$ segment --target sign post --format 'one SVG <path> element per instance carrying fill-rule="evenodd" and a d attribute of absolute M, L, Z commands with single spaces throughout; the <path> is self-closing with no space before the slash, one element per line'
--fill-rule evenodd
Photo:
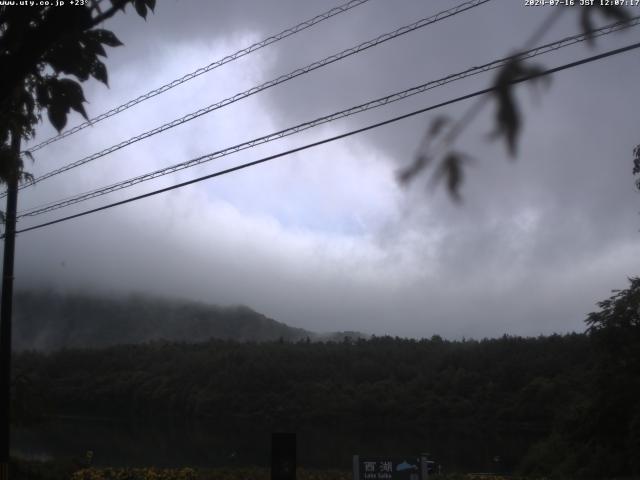
<path fill-rule="evenodd" d="M 427 480 L 429 472 L 429 468 L 434 463 L 429 461 L 424 454 L 419 456 L 393 457 L 365 457 L 358 455 L 353 455 L 353 480 Z"/>
<path fill-rule="evenodd" d="M 297 463 L 296 454 L 296 433 L 272 433 L 271 458 L 271 480 L 295 480 Z"/>
<path fill-rule="evenodd" d="M 429 469 L 430 463 L 432 467 L 433 466 L 433 462 L 428 461 L 429 454 L 427 453 L 422 453 L 420 456 L 420 466 L 422 477 L 423 480 L 427 480 L 429 475 Z"/>

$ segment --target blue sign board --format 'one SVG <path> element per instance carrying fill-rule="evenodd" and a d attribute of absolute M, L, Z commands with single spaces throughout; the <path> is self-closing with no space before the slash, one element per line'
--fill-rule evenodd
<path fill-rule="evenodd" d="M 368 457 L 355 455 L 353 459 L 353 466 L 354 480 L 425 480 L 428 475 L 428 463 L 433 463 L 427 461 L 425 457 L 418 456 L 396 457 Z"/>

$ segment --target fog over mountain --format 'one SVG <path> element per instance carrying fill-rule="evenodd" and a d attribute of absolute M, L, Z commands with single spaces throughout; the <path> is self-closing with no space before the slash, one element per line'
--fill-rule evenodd
<path fill-rule="evenodd" d="M 153 342 L 176 342 L 199 343 L 214 339 L 231 340 L 241 342 L 294 341 L 342 341 L 345 336 L 354 339 L 368 337 L 358 332 L 328 332 L 320 333 L 292 327 L 267 317 L 244 306 L 223 307 L 185 300 L 156 298 L 140 294 L 123 297 L 109 297 L 78 293 L 61 295 L 51 291 L 26 291 L 17 293 L 15 300 L 14 349 L 19 350 L 33 350 L 50 351 L 65 348 L 97 348 L 123 344 L 137 344 Z"/>
<path fill-rule="evenodd" d="M 525 121 L 516 161 L 509 161 L 503 143 L 487 141 L 496 111 L 486 107 L 459 139 L 456 148 L 474 155 L 462 188 L 463 203 L 453 204 L 442 186 L 432 190 L 423 176 L 406 189 L 397 183 L 395 173 L 412 161 L 429 122 L 442 113 L 458 119 L 471 104 L 460 104 L 226 176 L 99 213 L 17 236 L 16 283 L 19 289 L 49 288 L 62 292 L 82 290 L 125 297 L 132 292 L 224 305 L 244 305 L 291 327 L 320 332 L 349 330 L 414 337 L 474 338 L 582 331 L 584 318 L 611 289 L 624 287 L 627 278 L 640 272 L 639 197 L 631 174 L 632 148 L 640 142 L 638 131 L 638 53 L 627 53 L 555 75 L 548 89 L 516 88 Z M 523 7 L 522 2 L 495 0 L 288 82 L 20 192 L 19 209 L 39 205 L 183 161 L 508 55 L 539 27 L 550 9 Z M 108 51 L 109 86 L 87 83 L 88 114 L 93 116 L 332 7 L 335 2 L 194 0 L 189 2 L 160 2 L 145 23 L 130 11 L 105 22 L 126 45 Z M 349 47 L 454 6 L 454 2 L 372 1 L 209 73 L 35 153 L 35 162 L 27 167 L 36 176 Z M 21 221 L 22 228 L 236 165 L 433 104 L 488 86 L 494 77 L 486 73 L 361 115 L 354 116 L 51 214 Z M 633 42 L 636 30 L 599 38 L 592 49 L 582 43 L 535 60 L 548 68 Z M 541 41 L 546 43 L 580 31 L 578 15 L 568 8 Z M 34 142 L 55 134 L 45 121 Z"/>

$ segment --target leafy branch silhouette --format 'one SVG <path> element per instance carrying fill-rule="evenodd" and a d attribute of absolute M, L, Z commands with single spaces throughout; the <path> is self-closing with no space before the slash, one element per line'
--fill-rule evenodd
<path fill-rule="evenodd" d="M 138 15 L 146 19 L 147 13 L 155 9 L 155 0 L 110 0 L 110 6 L 103 11 L 98 0 L 91 0 L 84 5 L 68 9 L 42 7 L 14 8 L 10 6 L 0 6 L 0 69 L 3 73 L 0 79 L 0 184 L 16 176 L 22 181 L 28 181 L 33 178 L 23 172 L 24 166 L 20 156 L 11 152 L 10 139 L 18 137 L 25 139 L 34 138 L 36 125 L 42 120 L 42 113 L 46 110 L 49 121 L 59 132 L 65 128 L 69 114 L 72 110 L 89 119 L 84 106 L 86 102 L 81 83 L 93 78 L 108 86 L 107 68 L 101 59 L 107 56 L 105 48 L 123 45 L 111 31 L 95 27 L 132 4 Z"/>
<path fill-rule="evenodd" d="M 516 159 L 518 143 L 522 133 L 522 117 L 515 94 L 515 80 L 539 73 L 543 69 L 519 57 L 517 52 L 510 61 L 497 72 L 491 85 L 493 90 L 483 96 L 456 122 L 445 116 L 439 116 L 433 119 L 422 140 L 413 161 L 406 167 L 399 171 L 398 178 L 402 184 L 408 184 L 434 164 L 429 184 L 433 187 L 444 181 L 450 197 L 455 203 L 460 203 L 462 199 L 460 191 L 465 175 L 465 165 L 472 160 L 471 156 L 459 150 L 454 149 L 455 142 L 471 121 L 488 101 L 495 106 L 494 127 L 487 137 L 492 140 L 503 139 L 510 159 Z M 580 9 L 579 20 L 583 32 L 587 37 L 588 45 L 593 47 L 594 43 L 593 33 L 596 27 L 594 17 L 598 16 L 619 21 L 630 21 L 631 15 L 623 6 L 609 6 L 595 5 L 591 7 L 575 7 Z M 522 51 L 526 50 L 540 39 L 560 13 L 553 12 L 554 17 L 549 17 L 535 33 Z M 640 174 L 640 144 L 634 151 L 634 174 Z M 548 83 L 550 79 L 546 77 L 538 77 L 534 80 L 544 80 Z M 635 183 L 640 189 L 640 178 Z"/>

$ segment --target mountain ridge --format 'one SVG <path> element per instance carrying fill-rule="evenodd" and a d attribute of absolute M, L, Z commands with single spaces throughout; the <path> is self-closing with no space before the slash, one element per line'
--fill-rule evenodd
<path fill-rule="evenodd" d="M 48 351 L 66 348 L 98 348 L 121 344 L 137 344 L 163 340 L 196 343 L 214 339 L 230 340 L 244 342 L 262 342 L 280 340 L 292 342 L 304 340 L 317 341 L 340 341 L 346 336 L 353 338 L 367 338 L 361 332 L 341 332 L 319 333 L 288 325 L 268 317 L 244 305 L 223 306 L 182 299 L 171 299 L 138 293 L 112 297 L 91 293 L 60 293 L 48 290 L 24 290 L 15 293 L 13 346 L 15 350 L 37 350 Z"/>

